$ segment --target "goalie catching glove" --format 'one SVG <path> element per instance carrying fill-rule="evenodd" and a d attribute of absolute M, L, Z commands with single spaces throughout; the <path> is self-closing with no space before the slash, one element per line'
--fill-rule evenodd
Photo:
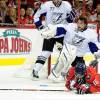
<path fill-rule="evenodd" d="M 52 38 L 55 36 L 56 32 L 56 26 L 51 24 L 48 25 L 48 26 L 40 30 L 41 35 L 42 37 L 47 39 Z"/>

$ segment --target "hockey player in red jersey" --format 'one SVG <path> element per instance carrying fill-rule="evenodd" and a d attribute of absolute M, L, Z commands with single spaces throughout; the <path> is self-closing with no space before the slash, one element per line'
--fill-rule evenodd
<path fill-rule="evenodd" d="M 79 63 L 75 66 L 77 67 L 72 67 L 70 68 L 66 77 L 66 82 L 65 86 L 70 90 L 76 90 L 76 93 L 80 94 L 84 94 L 93 93 L 100 92 L 100 74 L 97 74 L 95 67 L 97 63 L 97 60 L 94 60 L 87 68 L 83 63 Z"/>

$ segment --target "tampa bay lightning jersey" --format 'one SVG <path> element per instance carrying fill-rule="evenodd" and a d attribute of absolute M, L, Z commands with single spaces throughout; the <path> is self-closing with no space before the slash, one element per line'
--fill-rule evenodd
<path fill-rule="evenodd" d="M 91 52 L 89 46 L 89 44 L 90 42 L 96 44 L 99 49 L 100 49 L 100 43 L 98 42 L 97 33 L 93 30 L 88 28 L 83 31 L 78 30 L 77 24 L 73 23 L 69 23 L 71 24 L 60 26 L 60 24 L 57 29 L 59 29 L 60 30 L 62 26 L 66 31 L 65 37 L 64 40 L 65 45 L 67 43 L 73 45 L 77 47 L 77 50 L 76 55 L 79 57 L 85 56 L 83 55 L 87 53 L 87 52 Z M 58 32 L 60 31 L 56 31 Z M 57 34 L 59 33 L 55 33 Z"/>
<path fill-rule="evenodd" d="M 46 25 L 51 24 L 55 25 L 56 24 L 64 24 L 68 22 L 69 21 L 73 20 L 73 19 L 75 16 L 75 12 L 72 8 L 69 2 L 65 1 L 62 1 L 61 5 L 58 7 L 55 6 L 52 1 L 49 1 L 47 2 L 42 5 L 41 6 L 39 10 L 38 10 L 34 16 L 34 24 L 35 22 L 36 26 L 40 26 L 41 24 L 40 16 L 43 15 L 45 16 L 45 21 Z"/>

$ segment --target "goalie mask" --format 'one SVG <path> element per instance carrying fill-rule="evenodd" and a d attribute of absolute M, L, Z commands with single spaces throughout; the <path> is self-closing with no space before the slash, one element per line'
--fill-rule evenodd
<path fill-rule="evenodd" d="M 61 5 L 62 1 L 63 0 L 52 0 L 53 4 L 57 7 L 59 7 Z"/>
<path fill-rule="evenodd" d="M 75 74 L 76 78 L 80 78 L 84 77 L 86 68 L 86 65 L 83 63 L 77 63 L 77 65 L 75 67 Z"/>

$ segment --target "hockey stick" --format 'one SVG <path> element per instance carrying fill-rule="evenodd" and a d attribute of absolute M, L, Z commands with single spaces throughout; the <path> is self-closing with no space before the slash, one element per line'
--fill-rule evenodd
<path fill-rule="evenodd" d="M 14 88 L 14 89 L 9 88 L 7 89 L 0 89 L 0 91 L 51 91 L 51 92 L 55 91 L 62 92 L 69 92 L 69 90 L 62 90 L 58 89 L 60 90 L 52 89 L 54 90 L 48 89 L 18 89 Z"/>

